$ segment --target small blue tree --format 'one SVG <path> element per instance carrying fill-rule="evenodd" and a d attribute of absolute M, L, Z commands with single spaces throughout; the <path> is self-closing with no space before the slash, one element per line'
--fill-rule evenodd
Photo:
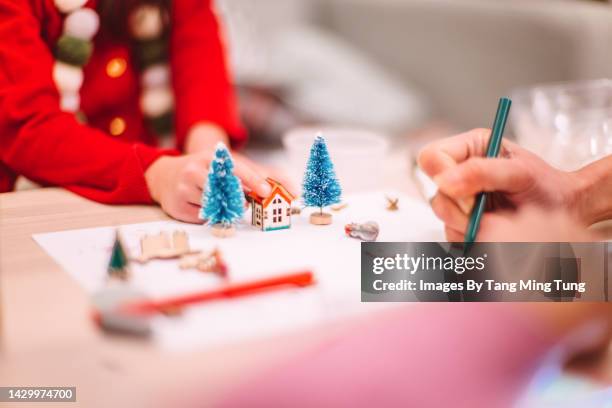
<path fill-rule="evenodd" d="M 228 228 L 243 216 L 245 204 L 243 191 L 239 178 L 233 174 L 233 162 L 230 154 L 227 148 L 223 143 L 219 143 L 216 147 L 214 158 L 211 163 L 208 178 L 208 182 L 202 196 L 202 207 L 200 213 L 200 218 L 207 220 L 207 223 L 211 225 L 219 224 L 223 227 Z"/>
<path fill-rule="evenodd" d="M 340 202 L 341 198 L 341 187 L 336 177 L 333 165 L 324 138 L 318 133 L 311 148 L 303 183 L 303 198 L 305 206 L 314 207 L 319 207 L 321 215 L 324 207 Z"/>

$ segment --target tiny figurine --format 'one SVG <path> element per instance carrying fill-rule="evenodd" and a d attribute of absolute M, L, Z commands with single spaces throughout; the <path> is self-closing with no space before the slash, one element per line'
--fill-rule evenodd
<path fill-rule="evenodd" d="M 265 179 L 271 185 L 271 194 L 267 197 L 261 197 L 252 191 L 248 197 L 252 205 L 252 210 L 251 223 L 263 231 L 268 231 L 291 228 L 291 217 L 292 213 L 291 204 L 295 197 L 289 192 L 278 182 L 270 178 Z"/>
<path fill-rule="evenodd" d="M 228 269 L 227 265 L 223 259 L 219 250 L 216 248 L 211 251 L 206 251 L 193 255 L 185 255 L 180 260 L 179 267 L 182 269 L 197 269 L 203 272 L 209 272 L 214 273 L 224 278 L 227 277 Z"/>
<path fill-rule="evenodd" d="M 211 225 L 213 235 L 220 237 L 228 237 L 233 235 L 235 231 L 234 225 L 243 215 L 245 208 L 245 201 L 242 187 L 239 178 L 233 174 L 233 162 L 230 154 L 226 146 L 221 142 L 217 144 L 213 159 L 208 176 L 208 182 L 203 193 L 202 202 L 202 208 L 200 214 L 200 218 L 207 221 L 207 225 Z"/>
<path fill-rule="evenodd" d="M 108 276 L 112 278 L 116 278 L 122 280 L 127 280 L 129 276 L 128 258 L 124 249 L 119 235 L 118 229 L 115 234 L 115 238 L 107 270 Z"/>
<path fill-rule="evenodd" d="M 335 204 L 330 207 L 332 211 L 338 212 L 342 210 L 348 206 L 348 203 L 344 202 L 344 203 Z"/>
<path fill-rule="evenodd" d="M 336 177 L 333 165 L 324 139 L 320 133 L 318 133 L 311 148 L 303 183 L 303 198 L 305 206 L 310 207 L 318 207 L 320 212 L 315 212 L 310 215 L 310 222 L 315 225 L 329 225 L 332 221 L 332 215 L 328 213 L 323 213 L 323 207 L 338 203 L 341 201 L 341 187 Z"/>
<path fill-rule="evenodd" d="M 369 221 L 361 224 L 359 223 L 352 223 L 345 225 L 345 232 L 347 236 L 365 241 L 376 241 L 379 233 L 379 227 L 377 223 L 373 221 Z"/>
<path fill-rule="evenodd" d="M 396 211 L 398 210 L 398 206 L 399 198 L 386 196 L 387 204 L 387 205 L 386 209 L 390 211 Z"/>
<path fill-rule="evenodd" d="M 140 241 L 141 251 L 140 257 L 135 258 L 136 262 L 145 263 L 152 259 L 167 259 L 176 258 L 186 254 L 197 252 L 190 249 L 188 235 L 183 231 L 177 231 L 172 232 L 172 240 L 166 232 L 161 232 L 156 235 L 146 235 L 142 237 Z"/>

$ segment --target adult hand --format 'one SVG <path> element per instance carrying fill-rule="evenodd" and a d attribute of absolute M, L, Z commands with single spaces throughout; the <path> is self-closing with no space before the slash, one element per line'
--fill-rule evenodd
<path fill-rule="evenodd" d="M 469 221 L 469 216 L 476 194 L 483 191 L 492 193 L 489 200 L 490 208 L 496 210 L 496 214 L 489 212 L 482 217 L 479 238 L 486 234 L 488 230 L 495 229 L 495 221 L 515 210 L 527 205 L 534 205 L 547 210 L 556 209 L 562 210 L 583 223 L 589 222 L 580 198 L 581 192 L 587 188 L 588 182 L 578 173 L 569 173 L 557 170 L 532 153 L 507 140 L 503 141 L 499 158 L 484 158 L 490 134 L 489 129 L 476 129 L 466 133 L 434 142 L 424 148 L 419 154 L 419 165 L 432 178 L 439 188 L 438 192 L 431 202 L 434 212 L 445 224 L 445 234 L 450 241 L 462 241 Z"/>
<path fill-rule="evenodd" d="M 489 242 L 589 242 L 604 239 L 595 232 L 589 230 L 585 225 L 581 224 L 562 210 L 545 210 L 541 207 L 530 204 L 525 204 L 518 210 L 502 210 L 490 213 L 484 218 L 479 230 L 478 240 Z M 464 236 L 450 230 L 447 234 L 447 239 L 452 242 L 463 242 Z"/>

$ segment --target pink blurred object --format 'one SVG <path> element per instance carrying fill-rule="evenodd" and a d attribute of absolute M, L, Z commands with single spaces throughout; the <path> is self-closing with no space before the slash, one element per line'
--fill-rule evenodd
<path fill-rule="evenodd" d="M 546 352 L 554 343 L 553 337 L 534 321 L 518 313 L 510 304 L 429 304 L 409 307 L 387 315 L 364 329 L 331 342 L 284 365 L 260 375 L 228 397 L 220 406 L 227 407 L 420 407 L 448 407 L 491 408 L 512 406 L 531 378 Z"/>

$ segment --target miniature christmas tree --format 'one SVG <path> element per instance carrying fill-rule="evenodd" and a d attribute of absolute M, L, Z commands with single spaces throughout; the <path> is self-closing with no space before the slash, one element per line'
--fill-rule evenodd
<path fill-rule="evenodd" d="M 317 134 L 314 142 L 311 148 L 303 183 L 303 199 L 306 206 L 319 208 L 319 212 L 312 213 L 310 217 L 310 223 L 318 225 L 327 225 L 331 223 L 332 219 L 331 214 L 323 213 L 323 207 L 338 203 L 341 199 L 341 187 L 336 177 L 333 165 L 329 155 L 325 141 L 321 134 Z"/>
<path fill-rule="evenodd" d="M 234 233 L 234 229 L 233 225 L 243 216 L 245 204 L 244 195 L 240 181 L 233 173 L 233 161 L 227 148 L 223 143 L 219 143 L 216 148 L 213 161 L 210 166 L 207 185 L 203 194 L 202 201 L 202 208 L 200 214 L 200 218 L 207 220 L 207 224 L 212 225 L 214 235 L 222 237 L 230 236 Z"/>
<path fill-rule="evenodd" d="M 118 278 L 122 280 L 127 280 L 129 272 L 128 265 L 128 258 L 126 254 L 120 239 L 118 231 L 117 231 L 115 236 L 115 240 L 113 246 L 109 263 L 107 270 L 109 276 Z"/>

